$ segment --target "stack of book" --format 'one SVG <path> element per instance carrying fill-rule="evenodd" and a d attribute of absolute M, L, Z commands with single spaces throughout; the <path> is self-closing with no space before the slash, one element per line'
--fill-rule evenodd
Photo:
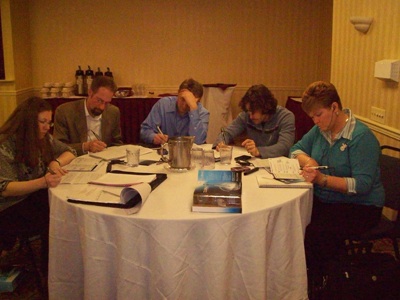
<path fill-rule="evenodd" d="M 241 199 L 242 191 L 241 172 L 226 171 L 220 170 L 198 170 L 198 176 L 199 186 L 194 190 L 193 199 L 192 212 L 213 212 L 236 213 L 242 213 L 242 206 Z"/>

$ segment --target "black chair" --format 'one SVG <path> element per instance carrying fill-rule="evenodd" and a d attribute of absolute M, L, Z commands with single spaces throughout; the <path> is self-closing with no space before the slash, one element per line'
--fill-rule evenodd
<path fill-rule="evenodd" d="M 385 145 L 381 147 L 382 153 L 380 161 L 381 174 L 381 178 L 385 191 L 385 207 L 392 209 L 397 213 L 395 220 L 389 220 L 383 213 L 379 224 L 370 230 L 357 237 L 353 237 L 348 240 L 348 252 L 359 251 L 370 252 L 372 248 L 372 241 L 387 238 L 391 239 L 393 246 L 396 259 L 400 261 L 400 254 L 397 239 L 400 239 L 400 217 L 398 213 L 400 209 L 400 158 L 384 154 L 383 155 L 384 150 L 390 150 L 400 153 L 400 149 L 395 147 Z"/>

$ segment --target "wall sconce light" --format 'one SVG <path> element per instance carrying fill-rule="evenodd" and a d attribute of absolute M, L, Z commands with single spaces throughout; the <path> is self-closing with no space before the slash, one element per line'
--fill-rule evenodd
<path fill-rule="evenodd" d="M 372 23 L 373 19 L 372 17 L 350 17 L 350 21 L 354 26 L 355 29 L 360 32 L 365 33 L 363 34 L 367 33 Z"/>

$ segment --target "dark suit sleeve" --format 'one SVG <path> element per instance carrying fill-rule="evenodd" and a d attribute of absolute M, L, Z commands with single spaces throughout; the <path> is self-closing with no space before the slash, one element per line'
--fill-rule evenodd
<path fill-rule="evenodd" d="M 113 115 L 113 120 L 111 123 L 112 132 L 111 133 L 111 146 L 120 145 L 122 145 L 123 144 L 121 132 L 120 121 L 120 111 L 118 107 L 114 107 L 113 105 L 113 112 L 112 117 Z"/>
<path fill-rule="evenodd" d="M 68 103 L 58 106 L 55 112 L 54 121 L 54 128 L 53 137 L 68 145 L 76 151 L 78 156 L 85 154 L 82 150 L 82 143 L 77 135 L 72 133 L 73 129 L 72 128 L 73 126 L 71 116 L 75 113 L 72 108 L 72 105 Z M 85 122 L 87 120 L 82 120 Z"/>

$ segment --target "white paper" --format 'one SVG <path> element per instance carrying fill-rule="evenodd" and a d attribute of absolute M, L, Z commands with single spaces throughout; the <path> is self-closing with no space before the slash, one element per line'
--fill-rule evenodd
<path fill-rule="evenodd" d="M 87 184 L 88 182 L 97 180 L 99 178 L 104 175 L 103 173 L 89 172 L 70 172 L 62 176 L 60 184 Z"/>
<path fill-rule="evenodd" d="M 248 161 L 253 164 L 254 167 L 265 168 L 270 168 L 270 166 L 269 159 L 261 159 L 257 158 L 253 158 Z"/>
<path fill-rule="evenodd" d="M 79 156 L 81 157 L 77 157 L 73 160 L 67 165 L 62 168 L 69 171 L 81 171 L 79 172 L 86 171 L 91 171 L 95 169 L 100 163 L 102 160 L 98 158 L 89 157 L 85 156 Z"/>
<path fill-rule="evenodd" d="M 109 161 L 110 160 L 117 159 L 126 158 L 126 149 L 131 146 L 133 145 L 124 145 L 120 146 L 115 146 L 109 147 L 104 150 L 100 152 L 93 153 L 89 153 L 89 156 Z M 140 156 L 151 153 L 154 150 L 140 146 L 137 147 L 140 147 Z"/>
<path fill-rule="evenodd" d="M 300 167 L 299 163 L 297 159 L 292 159 L 285 157 L 279 157 L 275 158 L 268 158 L 269 162 L 271 171 L 273 174 L 275 178 L 282 179 L 294 179 L 303 180 L 303 176 L 300 175 Z"/>
<path fill-rule="evenodd" d="M 91 184 L 111 186 L 128 186 L 141 183 L 149 183 L 156 179 L 156 175 L 155 174 L 149 175 L 137 175 L 125 174 L 111 173 L 108 173 L 104 174 L 95 180 L 88 182 Z"/>

